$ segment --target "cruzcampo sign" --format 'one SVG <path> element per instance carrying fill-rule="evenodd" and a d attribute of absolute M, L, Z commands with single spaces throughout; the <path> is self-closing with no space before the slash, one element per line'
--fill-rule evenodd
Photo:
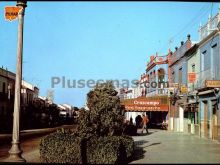
<path fill-rule="evenodd" d="M 168 96 L 155 96 L 153 97 L 141 97 L 133 99 L 129 99 L 123 100 L 121 102 L 122 105 L 124 105 L 126 111 L 168 111 L 169 105 L 168 107 L 169 103 L 168 100 Z"/>
<path fill-rule="evenodd" d="M 19 11 L 23 8 L 15 6 L 14 6 L 6 6 L 5 9 L 5 19 L 8 21 L 12 21 L 16 19 L 17 19 Z"/>

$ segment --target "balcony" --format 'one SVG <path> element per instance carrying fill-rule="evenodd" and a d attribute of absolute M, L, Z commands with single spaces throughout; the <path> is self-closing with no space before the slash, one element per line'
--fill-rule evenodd
<path fill-rule="evenodd" d="M 213 30 L 210 29 L 215 29 L 217 26 L 219 19 L 218 21 L 219 17 L 218 19 L 219 15 L 219 12 L 215 17 L 209 19 L 208 22 L 209 23 L 207 23 L 203 26 L 201 27 L 199 31 L 200 33 L 200 40 L 202 40 L 210 34 Z"/>
<path fill-rule="evenodd" d="M 146 96 L 147 96 L 150 97 L 148 96 L 162 95 L 168 95 L 169 91 L 169 89 L 167 88 L 156 88 L 158 89 L 154 89 L 154 90 L 147 93 Z"/>
<path fill-rule="evenodd" d="M 195 89 L 204 88 L 205 86 L 205 81 L 208 80 L 213 80 L 213 74 L 211 70 L 212 69 L 209 69 L 202 71 L 199 73 L 198 74 L 198 79 L 196 83 L 195 84 Z"/>

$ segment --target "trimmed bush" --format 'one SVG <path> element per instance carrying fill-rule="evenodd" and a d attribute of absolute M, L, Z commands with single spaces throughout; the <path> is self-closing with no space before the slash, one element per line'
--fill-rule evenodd
<path fill-rule="evenodd" d="M 41 140 L 39 148 L 40 150 L 40 158 L 42 163 L 68 163 L 81 164 L 83 160 L 82 161 L 81 152 L 81 138 L 75 136 L 68 133 L 57 132 L 49 135 L 48 135 L 42 139 Z"/>
<path fill-rule="evenodd" d="M 51 134 L 41 140 L 40 147 L 40 156 L 43 163 L 67 163 L 80 164 L 84 163 L 95 164 L 112 164 L 125 163 L 129 160 L 127 159 L 132 156 L 134 149 L 134 142 L 132 138 L 123 134 L 123 109 L 120 104 L 120 99 L 117 95 L 117 91 L 115 91 L 112 82 L 106 82 L 108 83 L 100 84 L 96 85 L 95 89 L 94 89 L 87 94 L 87 104 L 90 111 L 85 111 L 82 109 L 79 116 L 79 122 L 76 133 L 71 134 L 71 130 L 67 130 L 61 129 L 59 132 Z"/>
<path fill-rule="evenodd" d="M 93 139 L 89 140 L 87 144 L 87 159 L 89 164 L 115 164 L 120 160 L 118 160 L 120 156 L 120 147 L 122 143 L 121 144 L 120 138 L 112 136 L 108 136 L 106 137 L 101 137 L 96 141 Z"/>
<path fill-rule="evenodd" d="M 128 158 L 132 156 L 134 149 L 134 142 L 132 138 L 128 136 L 105 136 L 107 137 L 94 138 L 94 137 L 87 141 L 87 160 L 89 164 L 112 164 L 125 163 L 128 159 Z"/>
<path fill-rule="evenodd" d="M 120 136 L 122 143 L 125 147 L 126 148 L 126 152 L 127 156 L 125 157 L 130 158 L 131 158 L 134 152 L 134 141 L 132 137 L 131 136 L 123 135 L 125 136 Z"/>

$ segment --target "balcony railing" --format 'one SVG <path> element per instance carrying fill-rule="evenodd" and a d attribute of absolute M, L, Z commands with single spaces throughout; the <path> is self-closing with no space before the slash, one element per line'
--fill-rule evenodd
<path fill-rule="evenodd" d="M 207 23 L 202 27 L 200 29 L 200 40 L 201 40 L 208 36 L 212 31 L 212 30 L 216 28 L 218 23 L 218 18 L 219 14 L 217 14 L 217 15 L 209 20 L 208 23 Z"/>
<path fill-rule="evenodd" d="M 212 80 L 213 78 L 213 74 L 211 70 L 212 69 L 208 69 L 203 71 L 202 71 L 198 73 L 198 77 L 196 83 L 193 84 L 195 85 L 194 88 L 196 89 L 205 87 L 205 81 L 208 80 Z"/>

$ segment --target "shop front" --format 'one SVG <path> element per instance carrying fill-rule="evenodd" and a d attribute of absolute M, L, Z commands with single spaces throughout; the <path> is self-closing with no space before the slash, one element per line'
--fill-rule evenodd
<path fill-rule="evenodd" d="M 138 115 L 142 116 L 144 114 L 148 115 L 150 121 L 149 122 L 149 128 L 160 128 L 162 127 L 162 123 L 168 123 L 168 115 L 169 105 L 168 96 L 154 96 L 150 97 L 140 97 L 133 99 L 128 99 L 121 101 L 121 104 L 124 105 L 126 111 L 125 116 L 127 120 L 132 120 L 136 125 L 135 120 Z"/>

